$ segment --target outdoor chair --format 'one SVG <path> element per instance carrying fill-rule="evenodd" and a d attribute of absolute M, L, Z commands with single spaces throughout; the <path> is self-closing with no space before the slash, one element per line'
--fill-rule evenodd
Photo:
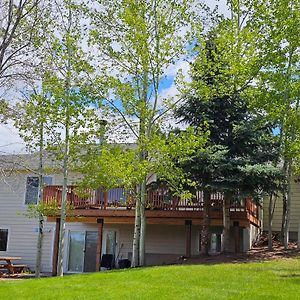
<path fill-rule="evenodd" d="M 102 256 L 101 263 L 101 267 L 108 269 L 112 269 L 114 266 L 114 256 L 111 254 L 103 254 Z"/>

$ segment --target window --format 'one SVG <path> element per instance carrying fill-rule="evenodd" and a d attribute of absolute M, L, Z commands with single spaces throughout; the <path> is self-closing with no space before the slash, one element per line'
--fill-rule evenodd
<path fill-rule="evenodd" d="M 217 253 L 221 251 L 221 234 L 212 233 L 211 236 L 210 247 L 210 251 L 213 253 Z"/>
<path fill-rule="evenodd" d="M 8 234 L 8 229 L 0 229 L 0 251 L 7 251 Z"/>
<path fill-rule="evenodd" d="M 213 254 L 213 253 L 217 253 L 221 251 L 221 244 L 222 234 L 216 233 L 212 233 L 210 234 L 209 247 L 209 252 Z M 199 232 L 198 235 L 198 252 L 201 252 L 201 232 Z"/>
<path fill-rule="evenodd" d="M 201 231 L 198 235 L 198 252 L 201 252 L 202 247 L 201 246 Z"/>
<path fill-rule="evenodd" d="M 29 176 L 31 177 L 27 177 L 26 185 L 25 204 L 37 204 L 38 200 L 39 179 L 39 178 L 40 177 Z M 52 177 L 43 177 L 43 185 L 51 185 L 52 183 Z"/>

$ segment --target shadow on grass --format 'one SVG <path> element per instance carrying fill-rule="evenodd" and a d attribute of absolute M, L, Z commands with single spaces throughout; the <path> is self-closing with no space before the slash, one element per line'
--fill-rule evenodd
<path fill-rule="evenodd" d="M 294 273 L 296 274 L 292 273 L 294 274 L 290 274 L 280 275 L 280 277 L 285 278 L 298 278 L 296 277 L 300 278 L 300 273 L 298 274 Z"/>

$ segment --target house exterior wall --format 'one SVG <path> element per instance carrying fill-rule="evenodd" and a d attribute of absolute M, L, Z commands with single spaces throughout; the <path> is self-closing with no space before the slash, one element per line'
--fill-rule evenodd
<path fill-rule="evenodd" d="M 290 219 L 290 238 L 297 239 L 297 235 L 300 217 L 300 183 L 293 179 L 291 186 L 291 196 Z M 282 201 L 282 197 L 280 196 L 276 199 L 276 204 L 274 212 L 273 221 L 273 232 L 281 232 L 282 213 L 283 209 Z M 268 230 L 268 212 L 269 198 L 265 198 L 263 206 L 264 211 L 263 214 L 263 230 L 266 231 Z"/>
<path fill-rule="evenodd" d="M 26 265 L 33 271 L 35 267 L 35 262 L 38 231 L 38 220 L 34 218 L 28 218 L 26 215 L 27 209 L 27 205 L 25 205 L 26 181 L 28 176 L 37 176 L 36 174 L 22 171 L 10 173 L 5 174 L 4 178 L 0 182 L 0 228 L 8 228 L 8 238 L 7 251 L 0 251 L 0 256 L 19 256 L 23 259 L 19 262 Z M 44 221 L 44 233 L 42 259 L 42 264 L 41 268 L 42 272 L 52 272 L 52 261 L 53 245 L 55 230 L 55 224 Z M 62 183 L 62 175 L 58 174 L 49 174 L 52 178 L 52 184 L 58 185 Z M 75 180 L 79 176 L 74 174 L 70 183 Z"/>
<path fill-rule="evenodd" d="M 0 180 L 0 228 L 8 228 L 8 238 L 7 251 L 0 251 L 0 256 L 19 256 L 23 258 L 20 262 L 28 265 L 30 269 L 34 269 L 38 231 L 38 221 L 35 219 L 30 219 L 25 216 L 27 209 L 25 202 L 26 181 L 27 175 L 33 175 L 35 174 L 16 173 L 9 176 L 6 176 L 5 181 Z M 45 231 L 42 263 L 42 271 L 47 272 L 51 271 L 52 253 L 52 243 L 55 229 L 54 224 L 45 222 L 44 227 Z"/>
<path fill-rule="evenodd" d="M 4 252 L 0 252 L 0 256 L 21 256 L 23 260 L 19 262 L 28 265 L 31 270 L 34 270 L 35 264 L 38 222 L 37 219 L 30 219 L 24 215 L 28 209 L 25 204 L 26 182 L 27 176 L 36 176 L 36 174 L 21 171 L 6 175 L 5 180 L 0 180 L 0 228 L 8 228 L 8 249 Z M 148 265 L 159 264 L 167 264 L 176 262 L 180 256 L 184 256 L 186 251 L 186 225 L 147 225 L 146 234 L 146 262 Z M 133 225 L 125 224 L 104 224 L 104 230 L 113 229 L 117 230 L 117 237 L 118 243 L 116 252 L 119 259 L 131 258 L 132 250 Z M 55 223 L 45 221 L 44 226 L 44 236 L 42 258 L 42 272 L 52 272 L 52 258 L 55 230 Z M 65 269 L 67 271 L 68 255 L 68 240 L 70 231 L 97 231 L 97 224 L 74 222 L 66 224 Z M 201 230 L 201 226 L 192 225 L 191 248 L 191 254 L 195 255 L 199 254 L 199 238 Z M 52 184 L 59 185 L 62 183 L 62 176 L 57 174 L 49 174 L 53 179 Z M 221 233 L 221 227 L 212 229 L 212 232 Z M 78 176 L 73 175 L 73 182 Z M 232 241 L 234 246 L 234 240 L 232 236 Z"/>
<path fill-rule="evenodd" d="M 19 262 L 28 265 L 31 270 L 34 270 L 36 253 L 38 221 L 37 219 L 30 219 L 25 216 L 27 209 L 25 204 L 26 182 L 27 176 L 37 176 L 34 174 L 22 172 L 18 172 L 6 177 L 4 181 L 0 180 L 0 228 L 8 228 L 8 250 L 0 252 L 0 256 L 21 256 L 23 260 Z M 149 264 L 169 263 L 174 261 L 177 257 L 185 255 L 185 240 L 186 230 L 185 226 L 167 225 L 148 225 L 147 230 L 146 249 L 147 255 L 146 259 Z M 118 239 L 117 252 L 120 258 L 131 258 L 132 248 L 133 225 L 126 224 L 120 225 L 116 225 L 104 224 L 104 230 L 109 229 L 116 229 L 118 234 Z M 42 259 L 42 272 L 52 272 L 52 258 L 55 228 L 55 224 L 45 221 L 44 226 L 44 235 Z M 67 268 L 68 254 L 68 235 L 70 231 L 97 231 L 97 224 L 81 223 L 66 223 L 66 230 L 65 265 L 65 269 Z M 198 254 L 199 234 L 201 229 L 200 226 L 192 226 L 192 255 Z M 59 185 L 62 181 L 62 175 L 48 175 L 53 177 L 53 184 Z"/>
<path fill-rule="evenodd" d="M 259 234 L 261 230 L 261 229 L 251 224 L 249 228 L 244 228 L 243 230 L 243 234 L 242 238 L 243 242 L 243 251 L 247 251 L 251 249 L 252 248 L 252 244 L 256 241 L 257 237 Z"/>
<path fill-rule="evenodd" d="M 186 230 L 185 226 L 169 225 L 147 225 L 146 238 L 146 265 L 153 265 L 175 263 L 180 257 L 185 255 L 186 247 Z M 125 259 L 127 258 L 131 260 L 132 254 L 132 239 L 134 226 L 130 224 L 104 224 L 103 230 L 117 230 L 117 244 L 116 255 L 118 259 Z M 71 230 L 72 231 L 97 231 L 97 224 L 77 223 L 66 223 L 66 235 L 67 241 Z M 191 250 L 193 256 L 199 254 L 199 234 L 201 229 L 200 226 L 192 226 Z M 65 250 L 65 271 L 68 267 L 68 241 Z"/>

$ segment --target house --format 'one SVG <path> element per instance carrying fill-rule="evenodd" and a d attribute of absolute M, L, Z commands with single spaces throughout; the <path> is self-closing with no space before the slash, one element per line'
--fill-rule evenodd
<path fill-rule="evenodd" d="M 294 177 L 291 183 L 291 198 L 290 211 L 289 234 L 289 239 L 293 241 L 298 241 L 298 234 L 300 222 L 300 186 L 298 177 Z M 277 234 L 281 232 L 282 219 L 283 209 L 283 205 L 282 196 L 278 196 L 275 201 L 275 205 L 273 217 L 272 227 L 273 233 Z M 263 226 L 264 231 L 268 231 L 268 213 L 269 199 L 268 197 L 264 200 L 263 207 L 263 220 L 264 228 Z"/>
<path fill-rule="evenodd" d="M 26 216 L 27 210 L 27 204 L 37 202 L 36 171 L 38 168 L 38 160 L 37 156 L 31 155 L 2 155 L 0 158 L 0 256 L 21 256 L 23 261 L 19 262 L 26 264 L 33 270 L 35 265 L 36 250 L 38 231 L 38 224 L 36 219 L 31 219 Z M 42 262 L 42 268 L 44 272 L 51 272 L 52 252 L 47 249 L 52 249 L 53 245 L 54 232 L 55 228 L 51 223 L 45 222 L 44 247 Z M 49 175 L 50 180 L 57 180 L 53 176 Z"/>
<path fill-rule="evenodd" d="M 66 241 L 64 265 L 64 270 L 71 273 L 95 271 L 99 269 L 101 256 L 105 254 L 112 254 L 116 263 L 123 259 L 131 259 L 134 222 L 134 202 L 126 191 L 120 188 L 105 192 L 100 189 L 96 190 L 88 190 L 84 197 L 77 192 L 71 181 L 68 190 L 68 201 L 73 208 L 68 214 L 66 226 Z M 0 182 L 0 255 L 21 256 L 25 264 L 34 270 L 36 251 L 38 220 L 26 218 L 27 203 L 35 204 L 37 200 L 38 177 L 35 172 L 38 168 L 36 155 L 1 156 L 0 161 L 3 176 Z M 146 264 L 151 265 L 175 263 L 180 256 L 193 256 L 200 254 L 200 241 L 201 227 L 203 220 L 203 210 L 202 193 L 198 191 L 192 201 L 171 197 L 163 188 L 148 192 L 146 215 L 147 220 L 146 241 Z M 261 215 L 260 208 L 253 203 L 251 199 L 242 199 L 230 207 L 231 227 L 231 239 L 232 251 L 245 251 L 249 250 L 261 227 Z M 42 271 L 55 273 L 57 264 L 59 229 L 59 214 L 47 218 L 45 225 L 42 260 Z M 212 254 L 219 251 L 223 224 L 222 201 L 222 193 L 213 193 L 211 199 L 210 217 L 211 221 L 211 241 L 210 250 Z M 47 202 L 56 201 L 60 205 L 62 188 L 62 177 L 59 170 L 45 176 L 44 183 L 43 201 Z M 58 170 L 54 163 L 50 160 L 46 163 L 53 170 Z M 73 174 L 74 183 L 77 175 Z"/>

